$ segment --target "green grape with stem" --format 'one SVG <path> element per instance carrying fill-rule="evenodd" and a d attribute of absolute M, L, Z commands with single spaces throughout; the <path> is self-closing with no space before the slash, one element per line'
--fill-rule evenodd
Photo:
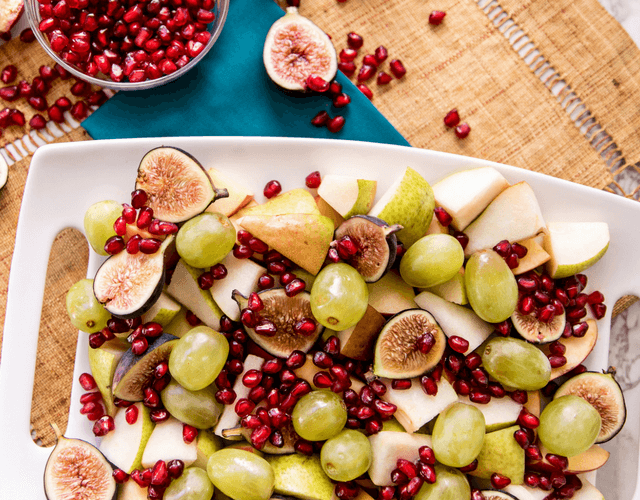
<path fill-rule="evenodd" d="M 98 332 L 107 326 L 107 321 L 111 318 L 111 314 L 96 300 L 93 290 L 93 279 L 82 279 L 73 285 L 66 294 L 66 306 L 68 315 L 73 325 L 80 330 L 89 333 L 94 333 Z"/>
<path fill-rule="evenodd" d="M 327 440 L 322 447 L 320 456 L 322 468 L 329 477 L 335 481 L 345 482 L 354 480 L 366 472 L 371 464 L 372 460 L 372 449 L 369 440 L 365 435 L 358 431 L 354 430 L 345 429 L 337 435 Z"/>

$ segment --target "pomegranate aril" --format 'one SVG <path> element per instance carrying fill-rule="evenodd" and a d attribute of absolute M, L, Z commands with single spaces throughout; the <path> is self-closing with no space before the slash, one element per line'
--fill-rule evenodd
<path fill-rule="evenodd" d="M 412 382 L 410 379 L 396 379 L 392 380 L 392 389 L 397 390 L 405 390 L 411 388 Z"/>
<path fill-rule="evenodd" d="M 89 391 L 94 389 L 98 386 L 97 385 L 94 379 L 91 374 L 87 373 L 84 373 L 79 376 L 79 382 L 81 386 L 84 390 Z"/>
<path fill-rule="evenodd" d="M 536 445 L 531 445 L 525 448 L 525 456 L 533 460 L 540 460 L 542 459 L 542 455 L 538 446 Z"/>
<path fill-rule="evenodd" d="M 269 199 L 277 195 L 281 192 L 282 188 L 281 184 L 276 180 L 270 180 L 265 186 L 263 193 L 265 197 Z"/>
<path fill-rule="evenodd" d="M 375 75 L 376 68 L 377 67 L 366 64 L 364 64 L 361 68 L 357 76 L 357 81 L 359 82 L 363 82 L 368 80 Z"/>
<path fill-rule="evenodd" d="M 521 314 L 527 315 L 533 312 L 535 308 L 535 304 L 534 299 L 530 296 L 523 296 L 518 303 L 518 309 Z"/>
<path fill-rule="evenodd" d="M 597 303 L 595 304 L 590 304 L 590 307 L 593 313 L 594 317 L 598 320 L 602 319 L 606 314 L 606 305 L 605 305 L 601 303 Z"/>
<path fill-rule="evenodd" d="M 356 66 L 354 62 L 349 61 L 347 62 L 343 61 L 339 63 L 338 64 L 338 69 L 343 72 L 346 76 L 351 76 L 355 73 L 356 69 Z"/>
<path fill-rule="evenodd" d="M 337 108 L 341 108 L 346 106 L 351 102 L 351 98 L 346 93 L 342 93 L 337 95 L 333 98 L 333 106 Z"/>
<path fill-rule="evenodd" d="M 106 415 L 101 417 L 95 422 L 92 430 L 95 436 L 99 437 L 104 436 L 109 432 L 115 430 L 115 424 L 113 418 L 110 416 Z"/>
<path fill-rule="evenodd" d="M 552 368 L 558 368 L 565 365 L 567 363 L 567 359 L 563 356 L 558 356 L 552 355 L 548 358 L 550 364 Z"/>
<path fill-rule="evenodd" d="M 538 486 L 540 482 L 538 474 L 531 472 L 525 471 L 524 479 L 524 483 L 528 486 L 534 488 L 538 487 Z"/>
<path fill-rule="evenodd" d="M 469 134 L 471 130 L 470 126 L 465 122 L 458 125 L 455 129 L 455 134 L 459 139 L 463 139 L 467 137 Z"/>
<path fill-rule="evenodd" d="M 363 38 L 361 36 L 354 32 L 350 32 L 347 36 L 347 42 L 349 46 L 353 49 L 357 49 L 361 48 L 364 42 Z"/>
<path fill-rule="evenodd" d="M 599 291 L 595 291 L 593 292 L 587 296 L 587 302 L 591 305 L 604 303 L 605 298 L 603 294 Z"/>
<path fill-rule="evenodd" d="M 510 397 L 516 402 L 520 404 L 526 404 L 528 400 L 528 396 L 526 391 L 520 390 L 516 390 L 510 393 Z"/>
<path fill-rule="evenodd" d="M 390 62 L 390 69 L 394 76 L 398 79 L 400 79 L 406 74 L 406 70 L 404 66 L 400 60 L 396 59 L 395 59 Z"/>
<path fill-rule="evenodd" d="M 352 62 L 357 56 L 357 51 L 352 48 L 344 48 L 346 49 L 342 49 L 339 55 L 339 58 L 341 62 Z"/>
<path fill-rule="evenodd" d="M 112 476 L 114 479 L 116 483 L 121 484 L 125 483 L 129 478 L 129 474 L 127 474 L 124 470 L 117 468 L 113 470 Z"/>
<path fill-rule="evenodd" d="M 306 356 L 305 353 L 299 350 L 294 350 L 289 356 L 285 362 L 286 365 L 289 369 L 294 370 L 299 368 L 303 366 L 306 360 Z"/>
<path fill-rule="evenodd" d="M 409 478 L 400 470 L 396 468 L 396 469 L 392 470 L 391 474 L 390 475 L 392 483 L 397 484 L 405 484 L 408 482 Z"/>
<path fill-rule="evenodd" d="M 94 391 L 96 392 L 88 392 L 84 394 L 80 397 L 80 403 L 84 405 L 87 403 L 100 401 L 102 398 L 102 394 L 98 391 Z"/>
<path fill-rule="evenodd" d="M 345 123 L 345 118 L 339 115 L 331 119 L 327 122 L 327 127 L 330 132 L 335 133 L 339 132 L 343 127 Z"/>
<path fill-rule="evenodd" d="M 527 432 L 521 429 L 519 429 L 514 432 L 514 438 L 519 445 L 524 449 L 526 449 L 531 443 L 528 436 Z"/>
<path fill-rule="evenodd" d="M 490 478 L 491 483 L 494 488 L 498 489 L 502 489 L 509 485 L 512 481 L 507 477 L 503 475 L 497 473 L 493 473 Z"/>
<path fill-rule="evenodd" d="M 478 462 L 475 458 L 474 461 L 467 465 L 459 468 L 460 471 L 466 474 L 472 472 L 476 470 L 478 466 Z"/>
<path fill-rule="evenodd" d="M 354 500 L 358 494 L 360 488 L 353 482 L 343 483 L 345 482 L 340 482 L 336 484 L 334 490 L 335 496 L 340 500 Z"/>
<path fill-rule="evenodd" d="M 457 352 L 462 354 L 466 352 L 469 348 L 469 342 L 465 339 L 461 337 L 457 336 L 452 336 L 448 338 L 448 344 L 451 349 Z"/>
<path fill-rule="evenodd" d="M 306 83 L 306 88 L 310 90 L 315 92 L 324 93 L 329 90 L 330 83 L 321 77 L 316 75 L 310 75 L 306 80 L 305 85 Z"/>
<path fill-rule="evenodd" d="M 125 412 L 125 418 L 127 422 L 129 425 L 133 425 L 137 421 L 139 412 L 137 407 L 135 405 L 131 405 L 133 406 L 128 407 Z"/>
<path fill-rule="evenodd" d="M 306 286 L 304 281 L 298 278 L 297 278 L 288 283 L 285 287 L 285 294 L 289 297 L 293 297 L 305 290 Z"/>
<path fill-rule="evenodd" d="M 470 402 L 471 401 L 480 404 L 488 404 L 491 400 L 491 395 L 477 390 L 472 390 L 469 395 Z"/>
<path fill-rule="evenodd" d="M 446 15 L 446 13 L 442 11 L 432 11 L 429 16 L 428 20 L 430 24 L 434 25 L 438 25 L 442 23 Z"/>

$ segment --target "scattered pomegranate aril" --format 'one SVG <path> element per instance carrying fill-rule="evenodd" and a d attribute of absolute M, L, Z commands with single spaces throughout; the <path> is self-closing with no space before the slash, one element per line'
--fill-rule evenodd
<path fill-rule="evenodd" d="M 81 386 L 85 391 L 89 391 L 94 389 L 98 386 L 97 385 L 92 375 L 88 373 L 84 373 L 79 376 L 79 382 Z"/>
<path fill-rule="evenodd" d="M 125 483 L 129 478 L 129 474 L 127 474 L 124 470 L 117 468 L 113 470 L 112 476 L 114 479 L 116 483 L 121 484 Z"/>
<path fill-rule="evenodd" d="M 446 15 L 446 13 L 442 11 L 432 11 L 429 16 L 429 24 L 434 25 L 438 25 L 442 23 Z"/>
<path fill-rule="evenodd" d="M 280 183 L 276 180 L 272 180 L 267 183 L 263 191 L 264 196 L 268 199 L 270 199 L 277 195 L 282 191 L 282 187 Z"/>
<path fill-rule="evenodd" d="M 380 46 L 376 48 L 374 52 L 374 56 L 378 64 L 380 64 L 385 61 L 388 57 L 388 53 L 387 49 L 383 46 Z"/>
<path fill-rule="evenodd" d="M 331 119 L 327 122 L 327 128 L 328 128 L 330 132 L 335 133 L 339 132 L 343 127 L 345 123 L 345 118 L 342 116 L 338 115 Z"/>
<path fill-rule="evenodd" d="M 467 246 L 469 242 L 469 239 L 467 235 L 462 232 L 458 231 L 454 231 L 453 235 L 458 241 L 461 245 L 463 249 L 464 250 Z"/>
<path fill-rule="evenodd" d="M 115 428 L 115 424 L 113 419 L 111 416 L 105 415 L 97 420 L 94 424 L 92 429 L 95 436 L 99 437 L 104 436 L 109 432 L 113 431 Z"/>
<path fill-rule="evenodd" d="M 552 355 L 548 357 L 549 361 L 550 364 L 552 368 L 557 368 L 563 366 L 567 363 L 567 359 L 563 356 L 558 356 Z"/>
<path fill-rule="evenodd" d="M 217 391 L 215 395 L 216 401 L 218 401 L 220 404 L 229 405 L 233 404 L 237 396 L 236 395 L 235 391 L 229 388 L 224 388 Z"/>
<path fill-rule="evenodd" d="M 349 47 L 353 49 L 358 49 L 362 47 L 364 42 L 363 37 L 354 32 L 350 32 L 347 36 L 347 42 Z"/>
<path fill-rule="evenodd" d="M 36 38 L 31 28 L 26 28 L 20 33 L 19 38 L 23 43 L 31 43 L 36 40 L 34 39 Z"/>
<path fill-rule="evenodd" d="M 361 67 L 361 68 L 357 76 L 357 81 L 361 83 L 368 80 L 374 76 L 376 69 L 376 67 L 371 65 L 365 64 Z"/>
<path fill-rule="evenodd" d="M 542 455 L 538 446 L 534 445 L 531 445 L 525 448 L 525 454 L 529 459 L 536 460 L 540 460 L 542 459 Z"/>
<path fill-rule="evenodd" d="M 452 128 L 456 126 L 460 123 L 460 117 L 458 111 L 454 108 L 445 115 L 444 119 L 444 123 L 447 127 Z"/>
<path fill-rule="evenodd" d="M 336 484 L 334 490 L 335 496 L 340 500 L 354 500 L 357 496 L 359 492 L 359 488 L 356 483 L 352 482 L 340 482 Z"/>
<path fill-rule="evenodd" d="M 8 102 L 12 102 L 18 99 L 20 95 L 18 86 L 10 86 L 0 89 L 0 98 Z"/>
<path fill-rule="evenodd" d="M 330 82 L 328 82 L 321 77 L 316 75 L 310 75 L 307 79 L 305 83 L 307 88 L 308 89 L 315 92 L 324 93 L 328 91 L 330 86 Z"/>
<path fill-rule="evenodd" d="M 341 108 L 347 106 L 351 101 L 351 100 L 350 96 L 345 93 L 340 93 L 342 94 L 336 95 L 333 99 L 333 106 L 337 108 Z"/>
<path fill-rule="evenodd" d="M 606 314 L 606 312 L 607 308 L 605 304 L 599 303 L 595 303 L 597 304 L 590 304 L 590 307 L 593 313 L 594 317 L 598 320 L 603 319 Z"/>
<path fill-rule="evenodd" d="M 343 72 L 346 76 L 351 76 L 355 73 L 356 69 L 356 66 L 354 62 L 350 61 L 346 62 L 342 62 L 338 63 L 338 69 Z"/>
<path fill-rule="evenodd" d="M 540 480 L 538 474 L 531 472 L 525 471 L 524 479 L 524 483 L 528 486 L 534 488 L 538 487 Z"/>
<path fill-rule="evenodd" d="M 429 376 L 425 375 L 421 377 L 421 384 L 423 389 L 427 395 L 432 396 L 437 395 L 438 387 L 435 380 Z"/>
<path fill-rule="evenodd" d="M 466 466 L 462 467 L 459 468 L 460 471 L 466 474 L 467 473 L 472 472 L 476 470 L 478 466 L 478 462 L 476 458 L 475 460 Z"/>
<path fill-rule="evenodd" d="M 133 406 L 128 407 L 125 412 L 125 416 L 126 422 L 130 425 L 131 425 L 135 424 L 138 418 L 139 413 L 138 409 L 135 405 L 131 405 Z"/>
<path fill-rule="evenodd" d="M 346 48 L 341 50 L 339 54 L 339 58 L 341 62 L 350 62 L 354 61 L 357 56 L 357 50 L 356 50 L 352 48 Z"/>
<path fill-rule="evenodd" d="M 448 338 L 448 344 L 450 348 L 456 352 L 463 354 L 469 349 L 469 342 L 465 339 L 461 337 L 457 336 L 452 336 Z"/>
<path fill-rule="evenodd" d="M 14 81 L 17 76 L 17 69 L 15 65 L 8 65 L 4 68 L 3 68 L 0 74 L 0 79 L 3 83 L 8 84 Z"/>
<path fill-rule="evenodd" d="M 528 396 L 526 391 L 520 390 L 515 390 L 510 393 L 510 396 L 515 402 L 523 405 L 527 403 L 528 399 Z"/>
<path fill-rule="evenodd" d="M 406 74 L 406 70 L 404 66 L 400 60 L 396 59 L 395 59 L 390 62 L 390 69 L 394 76 L 398 79 L 400 79 Z"/>
<path fill-rule="evenodd" d="M 472 390 L 469 394 L 469 398 L 472 402 L 480 404 L 488 404 L 491 400 L 491 395 L 487 393 L 482 392 L 478 390 Z"/>
<path fill-rule="evenodd" d="M 469 134 L 471 130 L 470 126 L 465 122 L 458 125 L 455 129 L 455 134 L 459 139 L 463 139 L 467 137 Z"/>
<path fill-rule="evenodd" d="M 491 483 L 494 488 L 498 489 L 502 489 L 509 485 L 512 481 L 507 477 L 503 475 L 497 473 L 493 473 L 490 478 Z"/>

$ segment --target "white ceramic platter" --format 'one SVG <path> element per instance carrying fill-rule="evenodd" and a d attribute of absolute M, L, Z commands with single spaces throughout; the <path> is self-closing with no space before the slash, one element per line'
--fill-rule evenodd
<path fill-rule="evenodd" d="M 84 213 L 91 204 L 104 199 L 129 200 L 139 162 L 146 151 L 162 145 L 178 146 L 191 153 L 206 167 L 212 167 L 235 174 L 255 190 L 258 201 L 266 181 L 276 178 L 281 182 L 284 190 L 303 186 L 305 176 L 312 171 L 360 176 L 378 180 L 378 197 L 408 165 L 417 170 L 431 183 L 450 173 L 461 169 L 492 165 L 512 183 L 525 180 L 534 188 L 546 221 L 607 221 L 610 227 L 611 243 L 607 255 L 588 271 L 590 289 L 600 289 L 605 295 L 609 306 L 606 317 L 599 323 L 600 339 L 587 364 L 592 370 L 605 368 L 608 360 L 609 333 L 612 305 L 624 294 L 640 295 L 640 204 L 617 196 L 543 175 L 477 159 L 412 148 L 334 140 L 216 137 L 212 138 L 181 138 L 96 141 L 49 145 L 40 148 L 33 157 L 22 204 L 11 271 L 0 370 L 0 499 L 43 499 L 42 474 L 50 450 L 37 447 L 30 438 L 29 421 L 43 291 L 50 248 L 55 236 L 67 226 L 82 230 Z M 78 375 L 89 370 L 87 355 L 87 334 L 80 334 L 78 344 L 67 435 L 94 441 L 89 423 L 80 413 Z M 89 261 L 88 276 L 93 277 L 102 259 L 92 252 Z M 640 500 L 640 492 L 636 492 L 635 500 Z"/>

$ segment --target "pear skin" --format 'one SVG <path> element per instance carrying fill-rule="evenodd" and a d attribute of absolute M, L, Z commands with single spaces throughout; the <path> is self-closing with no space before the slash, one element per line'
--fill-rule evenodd
<path fill-rule="evenodd" d="M 266 459 L 272 467 L 275 475 L 275 493 L 290 496 L 306 500 L 331 500 L 334 492 L 334 485 L 324 472 L 318 456 L 303 456 L 299 454 L 291 454 L 293 455 L 267 456 Z"/>
<path fill-rule="evenodd" d="M 328 217 L 332 220 L 334 224 L 334 228 L 336 229 L 346 220 L 334 209 L 320 196 L 316 196 L 315 200 L 321 215 Z"/>
<path fill-rule="evenodd" d="M 255 215 L 267 216 L 272 215 L 301 214 L 312 214 L 319 215 L 320 213 L 313 197 L 306 189 L 298 188 L 282 193 L 262 204 L 244 209 L 238 214 L 242 216 Z"/>
<path fill-rule="evenodd" d="M 512 484 L 522 484 L 524 480 L 524 476 L 525 456 L 523 448 L 518 444 L 513 435 L 515 431 L 519 429 L 518 425 L 485 434 L 484 444 L 477 458 L 478 462 L 478 466 L 475 471 L 471 472 L 471 475 L 482 478 L 489 478 L 495 472 L 503 475 L 511 479 Z"/>
<path fill-rule="evenodd" d="M 102 396 L 107 414 L 113 417 L 117 409 L 114 404 L 112 389 L 113 376 L 118 363 L 128 348 L 128 344 L 124 341 L 117 338 L 103 344 L 100 348 L 94 349 L 89 347 L 88 354 L 91 373 Z"/>
<path fill-rule="evenodd" d="M 208 212 L 218 212 L 223 214 L 228 217 L 232 215 L 252 201 L 254 194 L 250 189 L 228 175 L 213 168 L 206 170 L 214 185 L 219 188 L 226 188 L 229 194 L 228 198 L 217 199 L 205 210 Z"/>

